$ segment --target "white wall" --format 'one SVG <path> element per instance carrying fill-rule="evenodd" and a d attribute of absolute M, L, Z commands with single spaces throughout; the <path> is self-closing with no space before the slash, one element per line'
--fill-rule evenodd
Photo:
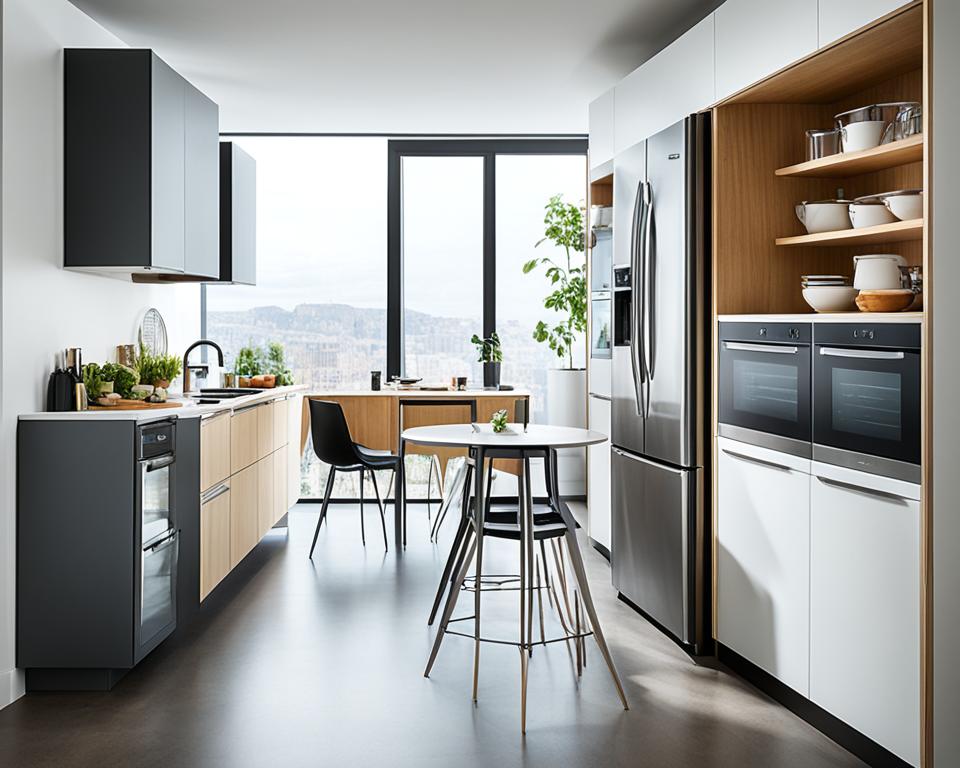
<path fill-rule="evenodd" d="M 934 699 L 934 764 L 939 767 L 956 765 L 960 749 L 960 667 L 955 660 L 960 641 L 960 476 L 956 470 L 960 454 L 960 410 L 955 406 L 960 376 L 960 352 L 955 335 L 960 324 L 960 309 L 954 292 L 960 284 L 960 261 L 957 250 L 960 234 L 955 183 L 960 174 L 960 151 L 956 143 L 956 127 L 960 118 L 960 94 L 955 77 L 960 69 L 960 49 L 955 42 L 960 31 L 960 3 L 955 0 L 933 0 L 932 83 L 932 225 L 933 269 L 930 282 L 933 293 L 933 479 Z"/>
<path fill-rule="evenodd" d="M 157 306 L 167 321 L 171 352 L 178 352 L 199 335 L 199 288 L 195 286 L 143 286 L 123 280 L 62 270 L 62 47 L 123 46 L 117 39 L 65 0 L 3 0 L 2 97 L 2 255 L 0 315 L 0 353 L 2 357 L 0 401 L 0 707 L 22 694 L 22 678 L 14 668 L 16 415 L 43 409 L 45 384 L 58 348 L 82 346 L 85 360 L 112 361 L 116 344 L 133 342 L 139 315 L 146 307 Z"/>

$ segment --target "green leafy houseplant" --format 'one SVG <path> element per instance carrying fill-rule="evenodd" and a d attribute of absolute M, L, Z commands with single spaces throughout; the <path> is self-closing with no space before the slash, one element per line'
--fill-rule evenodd
<path fill-rule="evenodd" d="M 485 363 L 498 363 L 502 362 L 502 352 L 501 343 L 497 333 L 494 330 L 488 338 L 481 338 L 475 333 L 471 338 L 471 343 L 475 345 L 478 356 L 478 362 Z"/>
<path fill-rule="evenodd" d="M 141 346 L 140 353 L 137 359 L 137 370 L 141 381 L 157 387 L 165 387 L 182 372 L 182 362 L 180 358 L 172 354 L 160 355 L 153 355 Z"/>
<path fill-rule="evenodd" d="M 544 237 L 536 243 L 535 247 L 549 241 L 564 249 L 567 265 L 559 265 L 548 257 L 531 259 L 523 265 L 523 273 L 527 274 L 542 265 L 553 289 L 543 302 L 545 307 L 564 316 L 552 325 L 540 320 L 533 332 L 534 339 L 539 342 L 546 342 L 560 359 L 566 358 L 569 368 L 573 369 L 573 345 L 577 335 L 585 332 L 587 323 L 587 296 L 584 264 L 579 258 L 574 264 L 573 253 L 582 254 L 584 250 L 584 225 L 583 212 L 577 206 L 563 202 L 562 196 L 558 194 L 550 198 L 545 208 L 544 224 L 545 228 Z"/>
<path fill-rule="evenodd" d="M 234 373 L 240 377 L 251 377 L 260 375 L 264 373 L 265 360 L 263 351 L 259 347 L 255 347 L 251 344 L 238 350 L 234 363 Z"/>
<path fill-rule="evenodd" d="M 283 345 L 276 341 L 268 343 L 266 359 L 266 373 L 276 376 L 276 386 L 283 386 L 292 385 L 294 381 L 292 373 L 285 360 L 285 353 Z"/>
<path fill-rule="evenodd" d="M 133 394 L 133 387 L 140 383 L 140 378 L 139 373 L 135 370 L 118 363 L 105 363 L 100 369 L 100 374 L 103 381 L 108 381 L 113 382 L 113 390 L 123 398 L 130 399 Z"/>
<path fill-rule="evenodd" d="M 494 432 L 497 433 L 503 432 L 507 427 L 508 413 L 504 408 L 494 413 L 491 419 L 491 424 Z"/>
<path fill-rule="evenodd" d="M 100 394 L 104 381 L 100 364 L 95 363 L 88 363 L 83 366 L 82 373 L 83 382 L 88 398 L 92 400 L 96 399 Z"/>

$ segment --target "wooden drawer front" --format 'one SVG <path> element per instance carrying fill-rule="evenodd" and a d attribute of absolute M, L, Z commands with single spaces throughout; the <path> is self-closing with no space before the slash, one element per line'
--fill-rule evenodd
<path fill-rule="evenodd" d="M 274 451 L 275 432 L 274 427 L 274 415 L 275 411 L 274 404 L 271 402 L 258 406 L 255 410 L 257 414 L 258 426 L 258 433 L 256 459 L 262 459 Z"/>
<path fill-rule="evenodd" d="M 200 439 L 200 470 L 201 492 L 204 492 L 227 479 L 231 473 L 231 418 L 228 413 L 201 420 Z"/>
<path fill-rule="evenodd" d="M 273 449 L 276 450 L 286 445 L 288 441 L 289 401 L 285 398 L 280 398 L 272 403 L 274 411 L 273 417 L 274 433 L 274 438 Z"/>
<path fill-rule="evenodd" d="M 320 399 L 340 402 L 351 436 L 352 440 L 373 449 L 396 451 L 399 443 L 397 432 L 398 420 L 396 411 L 397 401 L 396 397 L 359 395 L 353 396 L 321 397 Z M 308 405 L 306 413 L 309 420 Z"/>
<path fill-rule="evenodd" d="M 212 591 L 229 572 L 231 568 L 231 493 L 229 488 L 224 492 L 215 496 L 200 506 L 200 598 L 201 602 Z"/>
<path fill-rule="evenodd" d="M 259 519 L 258 514 L 259 493 L 258 488 L 258 467 L 253 465 L 234 475 L 231 481 L 230 520 L 230 560 L 231 568 L 235 567 L 258 542 Z"/>
<path fill-rule="evenodd" d="M 274 453 L 262 459 L 256 465 L 258 472 L 258 542 L 269 530 L 275 521 L 276 494 L 275 489 L 276 476 L 275 463 L 276 454 Z"/>
<path fill-rule="evenodd" d="M 271 526 L 281 519 L 287 512 L 289 508 L 288 495 L 288 452 L 286 448 L 282 448 L 273 454 L 275 475 L 274 484 L 274 511 Z"/>
<path fill-rule="evenodd" d="M 234 474 L 254 463 L 258 457 L 258 408 L 251 408 L 247 410 L 235 412 L 231 419 L 230 436 L 231 452 L 231 474 Z"/>

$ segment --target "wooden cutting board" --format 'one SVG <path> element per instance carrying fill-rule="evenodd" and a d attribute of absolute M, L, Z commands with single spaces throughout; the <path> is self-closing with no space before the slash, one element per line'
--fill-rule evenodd
<path fill-rule="evenodd" d="M 116 405 L 108 406 L 97 405 L 92 403 L 88 406 L 92 410 L 102 410 L 106 411 L 119 410 L 142 410 L 172 408 L 181 407 L 183 403 L 176 401 L 168 401 L 161 403 L 148 403 L 140 400 L 130 399 L 118 399 Z"/>

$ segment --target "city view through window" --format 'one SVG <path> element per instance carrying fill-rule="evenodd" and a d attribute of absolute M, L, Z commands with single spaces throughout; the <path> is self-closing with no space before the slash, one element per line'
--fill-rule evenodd
<path fill-rule="evenodd" d="M 355 391 L 369 388 L 371 370 L 386 370 L 387 242 L 387 140 L 383 138 L 325 137 L 251 137 L 233 139 L 257 161 L 257 286 L 207 286 L 207 335 L 222 344 L 229 370 L 240 347 L 281 342 L 296 381 L 317 390 Z M 477 158 L 404 158 L 404 372 L 430 383 L 448 383 L 451 376 L 467 376 L 472 385 L 482 385 L 482 370 L 469 339 L 482 331 L 482 176 L 470 166 Z M 542 274 L 522 275 L 522 263 L 536 256 L 564 254 L 549 243 L 533 248 L 543 234 L 543 208 L 550 196 L 561 192 L 570 203 L 582 204 L 586 166 L 582 156 L 498 156 L 497 161 L 497 329 L 503 343 L 502 382 L 532 391 L 533 420 L 545 420 L 546 370 L 559 364 L 549 349 L 531 338 L 536 321 L 552 319 L 541 303 L 551 288 Z M 307 449 L 303 458 L 302 497 L 321 497 L 328 472 Z M 407 467 L 411 498 L 426 494 L 426 460 L 423 467 Z M 334 495 L 357 497 L 357 472 L 338 476 Z"/>

